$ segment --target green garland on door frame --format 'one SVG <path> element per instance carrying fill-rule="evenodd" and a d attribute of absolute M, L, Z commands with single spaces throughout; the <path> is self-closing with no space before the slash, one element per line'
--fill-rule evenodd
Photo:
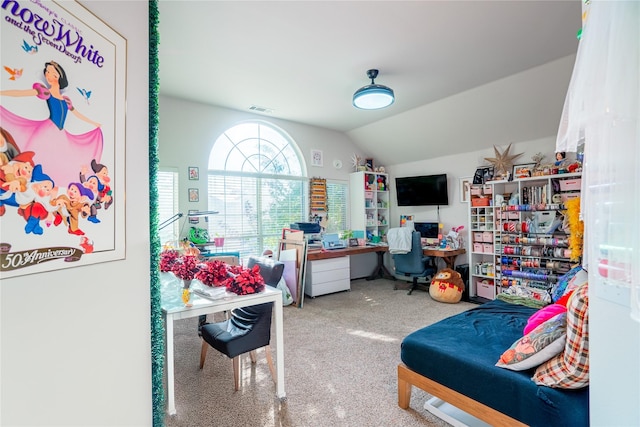
<path fill-rule="evenodd" d="M 149 0 L 149 168 L 150 259 L 151 347 L 152 369 L 152 385 L 153 427 L 164 427 L 164 412 L 165 398 L 163 385 L 165 344 L 161 307 L 161 297 L 159 273 L 158 269 L 160 249 L 160 239 L 158 235 L 158 200 L 157 177 L 159 160 L 158 155 L 158 102 L 159 80 L 158 76 L 159 68 L 158 51 L 159 39 L 158 28 L 159 16 L 157 0 Z"/>

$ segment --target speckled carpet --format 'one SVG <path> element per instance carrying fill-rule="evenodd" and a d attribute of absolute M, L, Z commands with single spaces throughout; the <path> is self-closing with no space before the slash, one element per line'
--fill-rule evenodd
<path fill-rule="evenodd" d="M 253 427 L 406 426 L 445 426 L 449 425 L 422 408 L 428 395 L 414 387 L 409 410 L 402 410 L 397 405 L 396 367 L 400 360 L 400 343 L 408 333 L 475 306 L 471 303 L 445 304 L 432 300 L 426 291 L 415 291 L 409 296 L 406 290 L 393 290 L 394 282 L 383 279 L 368 281 L 362 279 L 351 281 L 351 291 L 310 298 L 306 297 L 302 308 L 284 306 L 285 386 L 287 398 L 281 402 L 275 395 L 275 389 L 263 351 L 258 351 L 258 364 L 252 365 L 247 354 L 243 358 L 242 389 L 234 392 L 231 360 L 213 349 L 209 350 L 203 371 L 198 369 L 201 344 L 197 331 L 197 318 L 181 320 L 175 323 L 175 340 L 176 416 L 166 416 L 166 427 L 235 426 Z M 406 282 L 397 282 L 399 286 L 405 286 Z M 278 358 L 273 344 L 272 353 Z M 210 321 L 223 320 L 217 316 Z"/>

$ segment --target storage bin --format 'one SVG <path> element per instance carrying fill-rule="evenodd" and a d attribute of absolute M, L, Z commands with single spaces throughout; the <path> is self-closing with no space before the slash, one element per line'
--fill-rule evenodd
<path fill-rule="evenodd" d="M 477 186 L 472 186 L 470 189 L 470 194 L 473 195 L 481 195 L 481 188 Z"/>
<path fill-rule="evenodd" d="M 576 198 L 580 196 L 580 193 L 561 193 L 560 196 L 563 203 L 570 199 Z"/>
<path fill-rule="evenodd" d="M 472 206 L 489 206 L 490 202 L 490 199 L 488 198 L 476 197 L 477 198 L 472 198 L 471 201 Z"/>
<path fill-rule="evenodd" d="M 492 300 L 494 299 L 494 285 L 493 281 L 487 280 L 478 280 L 476 283 L 476 295 L 480 297 Z"/>
<path fill-rule="evenodd" d="M 482 253 L 483 251 L 483 244 L 481 243 L 474 243 L 473 246 L 473 251 L 476 252 Z"/>
<path fill-rule="evenodd" d="M 490 185 L 484 185 L 482 188 L 482 190 L 483 194 L 487 195 L 491 195 L 493 192 L 493 187 Z"/>
<path fill-rule="evenodd" d="M 517 212 L 507 212 L 507 219 L 512 220 L 518 220 L 519 218 L 519 213 Z"/>
<path fill-rule="evenodd" d="M 365 191 L 365 199 L 373 199 L 373 192 L 371 191 Z"/>
<path fill-rule="evenodd" d="M 482 252 L 485 253 L 492 253 L 493 251 L 493 246 L 492 244 L 484 243 L 482 245 L 483 249 Z"/>
<path fill-rule="evenodd" d="M 581 178 L 574 178 L 576 179 L 572 179 L 560 180 L 560 190 L 563 191 L 573 191 L 580 190 L 581 188 Z"/>
<path fill-rule="evenodd" d="M 480 241 L 484 242 L 488 242 L 492 243 L 493 241 L 493 233 L 487 232 L 483 232 Z"/>
<path fill-rule="evenodd" d="M 482 242 L 484 241 L 483 238 L 484 233 L 480 232 L 474 232 L 473 235 L 473 241 L 476 242 Z"/>

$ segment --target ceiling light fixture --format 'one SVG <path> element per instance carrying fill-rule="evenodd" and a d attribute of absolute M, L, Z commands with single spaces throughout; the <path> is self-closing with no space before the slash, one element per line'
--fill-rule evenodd
<path fill-rule="evenodd" d="M 371 69 L 367 71 L 367 75 L 371 80 L 371 84 L 358 89 L 353 96 L 353 105 L 359 109 L 372 110 L 384 108 L 392 104 L 395 99 L 394 93 L 392 89 L 383 85 L 375 84 L 374 80 L 378 74 L 378 69 Z"/>

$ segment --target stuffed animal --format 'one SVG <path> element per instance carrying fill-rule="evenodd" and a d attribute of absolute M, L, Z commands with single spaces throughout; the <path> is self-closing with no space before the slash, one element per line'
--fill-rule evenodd
<path fill-rule="evenodd" d="M 457 303 L 461 300 L 462 294 L 465 288 L 464 282 L 460 274 L 454 270 L 446 268 L 439 271 L 433 278 L 430 285 L 429 293 L 432 298 L 437 301 L 447 303 Z"/>

